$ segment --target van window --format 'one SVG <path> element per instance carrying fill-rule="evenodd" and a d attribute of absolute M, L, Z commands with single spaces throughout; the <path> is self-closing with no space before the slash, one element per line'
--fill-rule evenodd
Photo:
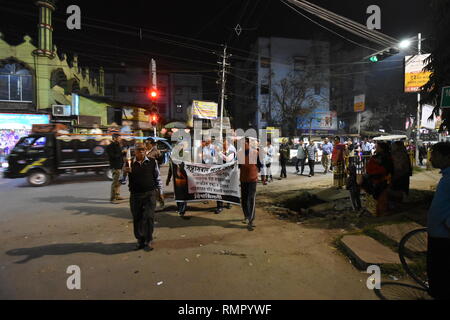
<path fill-rule="evenodd" d="M 38 138 L 34 141 L 34 142 L 32 146 L 32 148 L 37 149 L 44 148 L 46 144 L 46 137 L 40 137 Z"/>
<path fill-rule="evenodd" d="M 22 138 L 21 138 L 17 144 L 17 146 L 26 147 L 30 146 L 34 141 L 35 139 L 35 137 L 24 137 Z"/>

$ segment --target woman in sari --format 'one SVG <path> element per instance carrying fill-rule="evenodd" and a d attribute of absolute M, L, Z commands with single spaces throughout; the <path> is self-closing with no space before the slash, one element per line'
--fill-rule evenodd
<path fill-rule="evenodd" d="M 375 209 L 373 213 L 377 216 L 381 216 L 385 215 L 389 208 L 388 193 L 391 181 L 391 177 L 393 170 L 393 164 L 388 144 L 384 142 L 378 142 L 375 155 L 371 157 L 367 164 L 366 171 L 367 175 L 363 187 L 365 190 L 375 202 Z"/>
<path fill-rule="evenodd" d="M 335 136 L 334 141 L 334 146 L 332 154 L 333 176 L 334 186 L 341 190 L 345 186 L 346 182 L 345 165 L 345 145 L 340 143 L 340 138 Z"/>

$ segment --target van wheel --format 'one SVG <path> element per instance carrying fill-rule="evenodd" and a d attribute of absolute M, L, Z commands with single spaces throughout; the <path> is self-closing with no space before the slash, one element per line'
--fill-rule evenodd
<path fill-rule="evenodd" d="M 110 180 L 112 181 L 113 179 L 112 170 L 110 169 L 106 169 L 104 174 L 105 174 L 106 179 Z"/>
<path fill-rule="evenodd" d="M 46 186 L 50 183 L 51 179 L 50 175 L 41 170 L 35 170 L 30 172 L 27 179 L 29 184 L 34 187 Z"/>

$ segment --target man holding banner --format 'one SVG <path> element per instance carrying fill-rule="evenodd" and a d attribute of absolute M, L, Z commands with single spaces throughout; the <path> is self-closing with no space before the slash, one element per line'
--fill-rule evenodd
<path fill-rule="evenodd" d="M 218 152 L 218 158 L 219 164 L 225 163 L 229 163 L 234 161 L 237 159 L 235 147 L 229 141 L 225 139 L 223 142 L 223 148 L 222 152 Z M 224 205 L 222 201 L 217 201 L 217 207 L 214 214 L 218 214 L 223 211 Z M 227 210 L 231 208 L 231 206 L 228 202 L 227 206 Z"/>

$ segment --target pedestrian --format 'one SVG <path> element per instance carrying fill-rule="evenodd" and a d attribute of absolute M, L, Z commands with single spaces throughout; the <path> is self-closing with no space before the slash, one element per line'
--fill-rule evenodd
<path fill-rule="evenodd" d="M 281 169 L 280 180 L 284 178 L 287 178 L 287 172 L 286 165 L 290 158 L 290 150 L 287 139 L 283 139 L 283 143 L 280 146 L 280 159 Z"/>
<path fill-rule="evenodd" d="M 353 209 L 356 211 L 360 210 L 362 208 L 360 194 L 361 189 L 357 182 L 357 170 L 356 165 L 352 163 L 349 167 L 348 170 L 348 176 L 346 185 L 346 189 L 349 190 L 351 200 Z"/>
<path fill-rule="evenodd" d="M 271 166 L 274 153 L 274 149 L 272 145 L 270 140 L 268 140 L 266 145 L 263 149 L 263 157 L 261 175 L 262 173 L 262 179 L 263 185 L 267 185 L 267 182 L 272 182 L 273 178 L 271 172 Z"/>
<path fill-rule="evenodd" d="M 334 139 L 334 146 L 332 155 L 333 175 L 334 186 L 338 188 L 338 189 L 342 189 L 345 184 L 346 180 L 345 167 L 345 145 L 340 143 L 340 137 L 336 136 Z"/>
<path fill-rule="evenodd" d="M 314 144 L 315 143 L 310 141 L 307 146 L 306 149 L 307 156 L 308 160 L 308 165 L 310 170 L 309 174 L 309 178 L 310 177 L 314 176 L 315 163 L 315 159 L 316 159 L 318 153 L 316 145 Z"/>
<path fill-rule="evenodd" d="M 424 144 L 421 144 L 419 148 L 419 160 L 420 166 L 423 166 L 423 161 L 426 156 L 427 156 L 427 152 L 426 148 Z"/>
<path fill-rule="evenodd" d="M 297 152 L 296 169 L 296 174 L 298 175 L 300 171 L 299 170 L 299 163 L 301 166 L 301 171 L 300 175 L 303 175 L 306 159 L 307 152 L 306 151 L 306 144 L 302 142 L 301 141 L 298 147 Z"/>
<path fill-rule="evenodd" d="M 412 169 L 410 159 L 404 143 L 400 141 L 397 141 L 392 144 L 392 149 L 391 153 L 393 162 L 393 171 L 391 185 L 391 197 L 397 202 L 401 202 L 404 196 L 409 194 L 410 177 L 412 176 Z"/>
<path fill-rule="evenodd" d="M 214 147 L 211 142 L 211 139 L 207 139 L 209 140 L 206 140 L 202 148 L 202 163 L 207 164 L 211 164 L 215 163 L 216 153 Z"/>
<path fill-rule="evenodd" d="M 330 158 L 333 150 L 333 146 L 330 142 L 328 138 L 325 138 L 322 147 L 322 157 L 321 161 L 324 168 L 324 174 L 327 174 L 329 170 L 330 162 Z"/>
<path fill-rule="evenodd" d="M 245 219 L 244 219 L 243 223 L 247 224 L 247 229 L 252 232 L 254 227 L 253 222 L 255 218 L 255 210 L 256 190 L 258 179 L 258 166 L 257 162 L 258 158 L 258 152 L 255 147 L 250 147 L 250 139 L 245 137 L 245 145 L 244 149 L 245 155 L 245 159 L 244 163 L 239 164 L 240 172 L 241 194 L 241 203 Z"/>
<path fill-rule="evenodd" d="M 94 123 L 93 127 L 89 132 L 89 134 L 101 134 L 104 132 L 99 128 L 99 124 L 98 123 Z"/>
<path fill-rule="evenodd" d="M 431 160 L 433 167 L 441 170 L 442 177 L 438 185 L 430 208 L 428 212 L 428 219 L 427 223 L 428 233 L 427 268 L 429 291 L 430 295 L 436 299 L 443 300 L 450 300 L 450 278 L 448 275 L 450 268 L 450 175 L 450 142 L 440 142 L 432 147 Z"/>
<path fill-rule="evenodd" d="M 223 163 L 229 163 L 235 161 L 237 158 L 237 154 L 236 149 L 232 143 L 226 139 L 223 142 L 223 147 L 221 151 L 217 153 L 217 158 L 220 164 Z M 217 208 L 216 206 L 215 214 L 219 214 L 223 211 L 224 205 L 223 201 L 217 201 Z M 227 209 L 231 209 L 231 206 L 228 202 L 226 206 Z"/>
<path fill-rule="evenodd" d="M 146 154 L 147 157 L 150 158 L 155 159 L 159 162 L 161 158 L 161 152 L 158 150 L 156 141 L 152 138 L 147 138 L 145 142 Z"/>
<path fill-rule="evenodd" d="M 120 184 L 121 186 L 120 180 L 123 167 L 124 163 L 123 158 L 125 153 L 122 149 L 121 142 L 121 138 L 119 134 L 112 134 L 112 142 L 106 148 L 106 152 L 109 158 L 110 168 L 112 172 L 112 180 L 110 198 L 111 203 L 116 204 L 121 200 L 125 200 L 120 197 Z"/>
<path fill-rule="evenodd" d="M 153 250 L 151 244 L 153 236 L 155 209 L 157 201 L 163 199 L 163 191 L 159 168 L 156 160 L 147 158 L 145 146 L 141 143 L 137 143 L 135 147 L 135 157 L 132 161 L 131 167 L 124 168 L 129 176 L 130 208 L 133 218 L 134 234 L 138 242 L 137 243 L 136 250 L 142 249 L 149 251 Z"/>
<path fill-rule="evenodd" d="M 367 156 L 368 157 L 372 156 L 372 154 L 373 144 L 369 142 L 370 141 L 366 138 L 362 144 L 362 148 L 363 156 Z"/>
<path fill-rule="evenodd" d="M 175 167 L 172 159 L 170 159 L 169 162 L 169 168 L 168 175 L 166 181 L 166 185 L 167 187 L 170 183 L 171 178 L 173 177 L 174 189 L 174 193 L 175 199 L 179 198 L 179 195 L 183 196 L 184 192 L 183 188 L 181 188 L 177 187 L 177 183 L 176 182 L 177 179 L 185 179 L 185 177 L 181 176 L 182 174 L 181 172 L 177 172 L 177 170 L 175 170 Z M 178 213 L 182 218 L 186 216 L 185 215 L 187 208 L 187 201 L 177 200 L 176 201 Z"/>
<path fill-rule="evenodd" d="M 390 183 L 393 170 L 393 163 L 388 144 L 385 142 L 378 142 L 377 145 L 375 155 L 371 157 L 367 164 L 366 173 L 367 173 L 363 187 L 370 196 L 368 200 L 375 200 L 375 208 L 368 208 L 377 216 L 383 216 L 389 211 L 389 203 L 388 199 Z"/>

